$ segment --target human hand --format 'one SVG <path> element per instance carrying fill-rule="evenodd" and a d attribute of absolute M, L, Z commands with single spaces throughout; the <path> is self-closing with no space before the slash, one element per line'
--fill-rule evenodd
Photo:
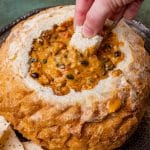
<path fill-rule="evenodd" d="M 129 19 L 133 19 L 136 15 L 141 4 L 142 4 L 143 0 L 76 0 L 75 19 L 75 26 L 78 25 L 83 25 L 83 35 L 86 37 L 91 37 L 102 31 L 103 27 L 104 24 L 107 18 L 115 19 L 122 11 L 125 6 L 125 10 L 126 9 L 123 15 L 125 18 Z"/>

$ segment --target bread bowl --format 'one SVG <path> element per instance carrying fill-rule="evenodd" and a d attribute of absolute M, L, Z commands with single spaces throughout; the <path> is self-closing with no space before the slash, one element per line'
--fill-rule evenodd
<path fill-rule="evenodd" d="M 81 80 L 75 82 L 72 78 L 76 79 L 77 75 L 70 77 L 71 81 L 67 79 L 67 90 L 58 89 L 54 86 L 59 84 L 56 82 L 46 83 L 39 79 L 31 77 L 32 70 L 36 69 L 28 62 L 36 50 L 35 44 L 39 41 L 40 38 L 44 38 L 43 34 L 50 33 L 45 30 L 52 31 L 55 27 L 57 29 L 63 26 L 63 24 L 69 21 L 70 25 L 67 30 L 72 26 L 71 18 L 73 18 L 74 10 L 74 6 L 62 6 L 45 10 L 23 21 L 14 27 L 6 40 L 1 47 L 0 60 L 0 115 L 4 116 L 9 120 L 16 130 L 23 134 L 23 136 L 49 149 L 92 149 L 105 150 L 114 149 L 121 146 L 136 128 L 144 113 L 146 99 L 149 94 L 150 78 L 150 57 L 144 48 L 144 40 L 137 34 L 122 20 L 114 30 L 113 32 L 114 38 L 110 43 L 115 40 L 118 44 L 114 44 L 108 55 L 111 54 L 108 58 L 116 65 L 102 76 L 102 70 L 95 75 L 99 75 L 89 86 L 85 86 L 87 83 L 86 78 L 89 77 L 86 73 L 89 71 L 90 77 L 93 77 L 93 72 L 89 70 L 94 65 L 101 62 L 101 59 L 95 61 L 84 68 L 85 72 Z M 116 46 L 119 51 L 119 59 L 111 56 L 116 52 Z M 55 79 L 56 77 L 55 72 L 49 75 Z M 38 76 L 42 76 L 44 73 L 38 70 Z M 73 54 L 68 50 L 69 57 Z M 74 30 L 70 30 L 71 36 Z M 63 41 L 70 38 L 66 37 Z M 48 69 L 55 68 L 52 66 Z M 105 52 L 102 56 L 106 56 Z M 85 62 L 82 64 L 87 65 Z"/>

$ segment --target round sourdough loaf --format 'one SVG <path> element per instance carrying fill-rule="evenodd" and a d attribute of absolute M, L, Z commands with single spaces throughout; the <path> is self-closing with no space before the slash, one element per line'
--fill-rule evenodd
<path fill-rule="evenodd" d="M 74 6 L 61 6 L 59 7 L 49 8 L 21 22 L 14 27 L 0 49 L 0 114 L 7 118 L 11 123 L 15 129 L 19 131 L 23 136 L 35 142 L 48 149 L 53 150 L 63 149 L 66 150 L 74 150 L 78 149 L 83 150 L 111 150 L 121 146 L 136 128 L 144 113 L 146 99 L 149 94 L 150 84 L 150 57 L 144 48 L 144 40 L 138 35 L 122 20 L 113 31 L 117 36 L 117 37 L 123 44 L 119 46 L 120 51 L 124 54 L 124 59 L 116 65 L 114 69 L 110 71 L 108 77 L 102 80 L 95 86 L 91 89 L 87 90 L 76 91 L 72 89 L 68 94 L 59 96 L 55 94 L 51 88 L 47 86 L 44 86 L 32 78 L 28 72 L 29 70 L 29 54 L 34 39 L 38 38 L 43 31 L 53 28 L 54 25 L 58 25 L 74 16 Z M 121 73 L 117 75 L 114 72 L 119 69 Z"/>

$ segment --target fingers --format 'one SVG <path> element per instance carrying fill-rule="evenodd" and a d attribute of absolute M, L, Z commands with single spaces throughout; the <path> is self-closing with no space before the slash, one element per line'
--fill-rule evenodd
<path fill-rule="evenodd" d="M 110 16 L 114 19 L 122 12 L 123 7 L 127 8 L 124 14 L 122 14 L 125 18 L 130 19 L 134 18 L 137 13 L 138 9 L 139 9 L 141 4 L 143 0 L 76 0 L 75 22 L 75 25 L 83 25 L 83 35 L 86 37 L 91 37 L 102 31 L 102 29 L 106 19 L 109 18 L 111 13 L 113 12 L 113 15 Z M 120 8 L 121 10 L 119 10 Z"/>
<path fill-rule="evenodd" d="M 136 15 L 143 1 L 144 0 L 137 0 L 133 2 L 128 6 L 128 7 L 124 15 L 125 18 L 128 19 L 133 19 Z"/>
<path fill-rule="evenodd" d="M 144 0 L 137 0 L 133 2 L 132 2 L 128 5 L 126 5 L 126 10 L 124 14 L 122 15 L 127 19 L 133 19 L 136 15 L 141 5 Z M 109 19 L 114 20 L 119 16 L 120 16 L 121 10 L 122 12 L 123 7 L 118 8 L 116 11 L 114 11 L 112 12 L 109 18 Z"/>
<path fill-rule="evenodd" d="M 121 12 L 121 11 L 123 7 L 118 7 L 120 8 L 116 8 L 118 9 L 114 11 L 114 10 L 111 12 L 110 13 L 109 19 L 111 20 L 115 20 Z"/>
<path fill-rule="evenodd" d="M 76 25 L 83 25 L 84 21 L 85 21 L 86 15 L 92 4 L 94 0 L 76 0 L 75 16 L 74 18 L 75 18 L 74 22 L 76 27 Z"/>
<path fill-rule="evenodd" d="M 103 0 L 95 0 L 93 4 L 89 10 L 86 16 L 86 19 L 83 25 L 83 35 L 86 37 L 91 37 L 95 35 L 100 31 L 101 31 L 106 19 L 108 16 L 110 11 L 111 11 L 105 4 Z"/>

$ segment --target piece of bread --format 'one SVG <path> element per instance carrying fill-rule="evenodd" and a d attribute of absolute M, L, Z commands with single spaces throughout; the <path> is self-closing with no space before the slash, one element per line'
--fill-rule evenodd
<path fill-rule="evenodd" d="M 9 128 L 9 124 L 10 125 L 5 119 L 3 116 L 0 116 L 0 148 L 3 147 L 3 143 L 5 142 L 9 135 L 9 130 L 8 132 Z"/>
<path fill-rule="evenodd" d="M 40 146 L 30 141 L 26 142 L 23 142 L 23 147 L 24 145 L 25 150 L 43 150 Z"/>
<path fill-rule="evenodd" d="M 11 124 L 7 122 L 4 117 L 0 116 L 0 131 L 2 134 L 1 138 L 0 139 L 0 150 L 24 150 L 24 148 L 22 144 L 19 140 L 14 131 L 11 129 L 10 125 Z"/>
<path fill-rule="evenodd" d="M 0 141 L 6 133 L 10 124 L 7 122 L 3 116 L 0 116 Z"/>
<path fill-rule="evenodd" d="M 116 66 L 112 71 L 110 71 L 107 78 L 100 80 L 96 86 L 88 90 L 82 90 L 77 92 L 72 89 L 68 94 L 60 96 L 56 95 L 50 87 L 44 86 L 32 78 L 31 77 L 28 72 L 29 68 L 28 59 L 29 61 L 29 53 L 31 49 L 33 40 L 39 37 L 42 32 L 43 31 L 52 29 L 53 25 L 60 24 L 74 16 L 74 6 L 63 6 L 59 7 L 56 7 L 45 10 L 21 22 L 13 28 L 7 39 L 2 45 L 0 51 L 0 114 L 4 116 L 9 120 L 16 130 L 23 134 L 24 137 L 33 141 L 38 144 L 51 150 L 65 149 L 72 150 L 80 149 L 83 150 L 111 150 L 121 146 L 129 137 L 133 133 L 140 121 L 144 113 L 145 107 L 144 107 L 146 98 L 149 94 L 150 84 L 150 57 L 144 48 L 144 40 L 138 35 L 122 20 L 113 31 L 122 44 L 119 47 L 120 51 L 124 54 L 124 58 Z M 116 74 L 117 69 L 120 73 Z"/>
<path fill-rule="evenodd" d="M 103 38 L 101 36 L 97 35 L 93 37 L 89 38 L 87 38 L 83 37 L 82 32 L 82 26 L 77 26 L 75 32 L 72 36 L 71 40 L 70 41 L 70 46 L 71 46 L 77 49 L 79 52 L 84 53 L 86 50 L 87 49 L 92 47 L 96 50 L 99 46 L 100 45 Z"/>

